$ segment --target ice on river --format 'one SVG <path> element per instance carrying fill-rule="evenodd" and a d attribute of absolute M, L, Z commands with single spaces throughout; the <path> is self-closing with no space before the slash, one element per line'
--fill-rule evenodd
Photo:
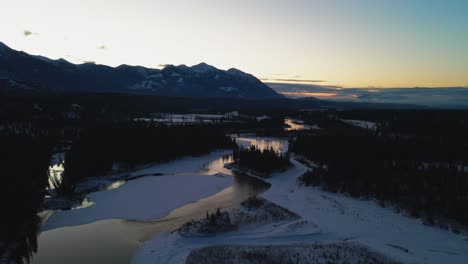
<path fill-rule="evenodd" d="M 166 215 L 174 209 L 184 205 L 212 195 L 224 189 L 232 184 L 232 177 L 222 174 L 210 175 L 193 174 L 195 175 L 159 176 L 148 176 L 128 182 L 119 188 L 92 193 L 88 197 L 94 204 L 89 207 L 77 210 L 60 211 L 53 214 L 48 220 L 42 230 L 50 230 L 58 227 L 80 225 L 106 219 L 117 219 L 140 220 L 144 221 L 157 219 Z"/>

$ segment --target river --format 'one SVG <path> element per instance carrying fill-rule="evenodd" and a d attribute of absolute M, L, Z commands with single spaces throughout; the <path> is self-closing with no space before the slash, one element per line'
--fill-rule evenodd
<path fill-rule="evenodd" d="M 170 232 L 192 219 L 198 219 L 204 217 L 207 211 L 213 212 L 217 209 L 228 209 L 238 206 L 241 202 L 254 195 L 259 195 L 269 189 L 270 185 L 258 179 L 239 175 L 223 167 L 227 163 L 232 162 L 232 157 L 228 155 L 223 155 L 203 165 L 201 170 L 193 173 L 211 175 L 221 173 L 233 176 L 233 185 L 211 196 L 183 206 L 173 210 L 165 217 L 151 221 L 130 221 L 122 219 L 112 219 L 94 222 L 90 224 L 52 229 L 39 234 L 38 242 L 39 246 L 37 254 L 33 257 L 33 263 L 39 264 L 70 263 L 129 263 L 136 250 L 148 239 L 163 232 Z M 237 139 L 238 143 L 245 146 L 253 144 L 263 148 L 273 148 L 278 151 L 287 151 L 287 140 L 267 138 L 267 139 L 245 136 Z M 178 177 L 175 173 L 172 177 Z"/>

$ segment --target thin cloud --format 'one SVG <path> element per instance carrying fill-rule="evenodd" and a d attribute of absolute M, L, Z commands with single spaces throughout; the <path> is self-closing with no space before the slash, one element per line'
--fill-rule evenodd
<path fill-rule="evenodd" d="M 283 82 L 286 82 L 291 83 L 289 82 L 298 83 L 321 83 L 326 81 L 324 80 L 316 80 L 304 79 L 286 78 L 288 79 L 280 78 L 263 78 L 260 80 L 265 81 Z"/>
<path fill-rule="evenodd" d="M 327 85 L 324 87 L 333 89 L 337 90 L 341 90 L 345 88 L 343 86 L 335 85 Z"/>
<path fill-rule="evenodd" d="M 367 87 L 357 88 L 343 88 L 328 86 L 324 86 L 313 84 L 271 83 L 266 83 L 272 88 L 279 93 L 291 98 L 313 97 L 338 101 L 384 103 L 411 104 L 414 105 L 422 105 L 449 108 L 463 108 L 468 109 L 468 89 L 465 87 L 451 87 L 415 88 L 411 87 L 405 88 L 371 88 Z"/>
<path fill-rule="evenodd" d="M 337 93 L 325 92 L 315 92 L 297 91 L 293 91 L 291 92 L 279 92 L 282 94 L 287 96 L 296 97 L 323 97 L 327 98 L 339 96 L 338 95 Z"/>

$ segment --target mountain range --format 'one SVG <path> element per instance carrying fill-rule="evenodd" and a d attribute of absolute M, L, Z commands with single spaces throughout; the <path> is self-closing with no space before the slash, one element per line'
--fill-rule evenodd
<path fill-rule="evenodd" d="M 222 70 L 204 63 L 189 67 L 185 65 L 169 65 L 162 69 L 147 68 L 139 66 L 121 65 L 117 67 L 113 67 L 91 63 L 75 64 L 63 59 L 54 60 L 41 56 L 33 55 L 12 49 L 0 41 L 0 78 L 7 78 L 9 91 L 15 92 L 22 91 L 67 93 L 80 92 L 115 93 L 146 94 L 152 95 L 180 97 L 215 98 L 266 99 L 274 99 L 283 97 L 254 76 L 237 69 Z"/>

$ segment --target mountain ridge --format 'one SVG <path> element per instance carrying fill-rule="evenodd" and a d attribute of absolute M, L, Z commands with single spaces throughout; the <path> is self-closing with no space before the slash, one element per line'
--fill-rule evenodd
<path fill-rule="evenodd" d="M 222 70 L 203 62 L 193 66 L 179 65 L 168 65 L 162 69 L 147 68 L 142 66 L 133 66 L 124 64 L 114 67 L 92 63 L 75 64 L 62 58 L 55 60 L 39 55 L 31 55 L 22 51 L 17 51 L 0 42 L 0 69 L 7 72 L 11 82 L 11 90 L 26 88 L 31 91 L 48 92 L 113 92 L 135 94 L 145 94 L 166 96 L 187 97 L 266 99 L 283 98 L 281 95 L 252 75 L 237 69 Z"/>

